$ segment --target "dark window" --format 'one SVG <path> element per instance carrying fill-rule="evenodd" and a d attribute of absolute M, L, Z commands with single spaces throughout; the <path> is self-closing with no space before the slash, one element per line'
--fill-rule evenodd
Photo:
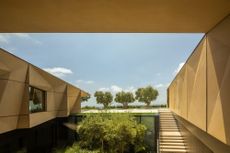
<path fill-rule="evenodd" d="M 29 109 L 30 113 L 39 112 L 45 111 L 46 109 L 46 92 L 40 89 L 30 86 L 29 87 Z"/>

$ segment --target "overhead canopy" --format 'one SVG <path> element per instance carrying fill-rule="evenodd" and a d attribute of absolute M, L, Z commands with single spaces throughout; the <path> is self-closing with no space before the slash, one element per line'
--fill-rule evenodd
<path fill-rule="evenodd" d="M 193 32 L 206 32 L 230 13 L 230 0 L 3 0 L 0 5 L 0 32 L 167 32 L 171 33 L 180 32 L 184 32 L 188 33 Z"/>

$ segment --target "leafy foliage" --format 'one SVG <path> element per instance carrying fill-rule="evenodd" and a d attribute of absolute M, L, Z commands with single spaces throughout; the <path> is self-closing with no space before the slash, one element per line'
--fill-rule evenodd
<path fill-rule="evenodd" d="M 17 151 L 16 153 L 27 153 L 27 152 L 26 148 L 22 148 L 22 149 Z"/>
<path fill-rule="evenodd" d="M 128 114 L 90 114 L 79 124 L 77 131 L 80 137 L 79 145 L 82 148 L 90 150 L 99 150 L 104 153 L 123 153 L 132 152 L 137 153 L 145 150 L 144 139 L 146 128 L 143 124 L 139 124 Z"/>
<path fill-rule="evenodd" d="M 158 91 L 151 86 L 148 86 L 144 88 L 140 88 L 136 91 L 135 95 L 136 93 L 136 95 L 135 99 L 139 101 L 139 102 L 143 102 L 146 103 L 147 106 L 149 107 L 149 106 L 153 100 L 157 100 L 156 99 L 159 94 Z"/>
<path fill-rule="evenodd" d="M 127 108 L 128 107 L 128 103 L 131 103 L 135 101 L 135 99 L 133 95 L 134 94 L 130 92 L 126 92 L 122 91 L 120 92 L 119 92 L 116 94 L 115 101 L 119 103 L 123 104 L 123 108 Z"/>
<path fill-rule="evenodd" d="M 87 100 L 91 98 L 90 95 L 82 97 L 81 98 L 81 102 L 89 101 Z"/>
<path fill-rule="evenodd" d="M 53 150 L 53 153 L 100 153 L 100 151 L 98 150 L 90 151 L 92 150 L 83 149 L 80 147 L 78 143 L 74 143 L 71 147 L 64 148 L 60 149 L 61 148 Z"/>
<path fill-rule="evenodd" d="M 96 100 L 98 104 L 103 104 L 105 109 L 106 108 L 108 107 L 111 102 L 112 104 L 113 98 L 113 97 L 111 93 L 109 92 L 96 91 L 94 95 L 95 98 L 96 96 Z"/>

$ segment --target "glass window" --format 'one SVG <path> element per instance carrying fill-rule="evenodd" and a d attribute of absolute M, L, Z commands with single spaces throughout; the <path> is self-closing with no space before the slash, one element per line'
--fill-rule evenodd
<path fill-rule="evenodd" d="M 30 113 L 45 111 L 46 107 L 45 105 L 46 103 L 46 92 L 40 89 L 30 86 L 29 87 L 29 109 Z"/>

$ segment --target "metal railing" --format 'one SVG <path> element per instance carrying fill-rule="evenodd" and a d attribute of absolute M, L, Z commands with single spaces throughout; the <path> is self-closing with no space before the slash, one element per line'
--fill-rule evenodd
<path fill-rule="evenodd" d="M 157 153 L 160 153 L 160 148 L 159 139 L 157 139 Z"/>

